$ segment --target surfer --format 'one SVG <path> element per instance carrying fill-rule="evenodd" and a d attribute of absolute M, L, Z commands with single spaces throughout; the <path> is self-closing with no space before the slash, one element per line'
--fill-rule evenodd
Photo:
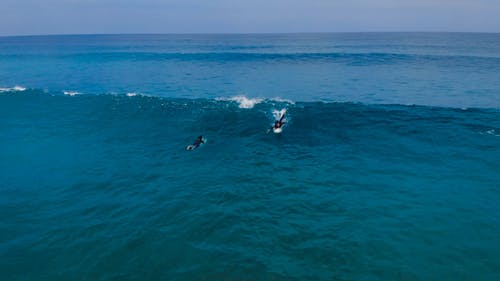
<path fill-rule="evenodd" d="M 286 122 L 284 120 L 286 111 L 282 111 L 281 115 L 280 115 L 279 119 L 275 120 L 275 122 L 273 126 L 271 127 L 269 131 L 271 130 L 275 132 L 276 133 L 280 133 L 282 129 L 282 127 Z"/>
<path fill-rule="evenodd" d="M 187 146 L 186 150 L 191 150 L 195 149 L 205 142 L 202 135 L 198 136 L 197 138 L 192 145 Z"/>
<path fill-rule="evenodd" d="M 281 118 L 280 120 L 276 120 L 274 124 L 273 129 L 277 129 L 282 127 L 285 123 L 284 120 L 283 122 Z"/>

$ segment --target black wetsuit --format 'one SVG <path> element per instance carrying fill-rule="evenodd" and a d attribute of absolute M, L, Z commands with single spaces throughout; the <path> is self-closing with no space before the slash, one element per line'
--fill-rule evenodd
<path fill-rule="evenodd" d="M 203 143 L 204 143 L 203 139 L 202 138 L 198 138 L 193 144 L 193 147 L 196 148 L 202 144 Z"/>
<path fill-rule="evenodd" d="M 284 114 L 283 114 L 280 119 L 275 121 L 275 123 L 272 128 L 275 129 L 281 128 L 285 123 L 284 121 L 283 123 L 283 120 L 285 116 Z"/>

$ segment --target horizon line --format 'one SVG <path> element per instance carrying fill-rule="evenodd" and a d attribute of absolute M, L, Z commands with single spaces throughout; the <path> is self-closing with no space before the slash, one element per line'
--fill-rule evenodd
<path fill-rule="evenodd" d="M 441 33 L 452 33 L 457 34 L 461 33 L 466 34 L 500 34 L 500 32 L 484 31 L 316 31 L 308 31 L 304 32 L 200 32 L 158 33 L 67 33 L 27 34 L 5 35 L 0 35 L 0 38 L 11 37 L 37 37 L 60 36 L 99 36 L 122 35 L 294 35 L 317 34 L 339 34 L 374 33 L 432 33 L 436 34 Z"/>

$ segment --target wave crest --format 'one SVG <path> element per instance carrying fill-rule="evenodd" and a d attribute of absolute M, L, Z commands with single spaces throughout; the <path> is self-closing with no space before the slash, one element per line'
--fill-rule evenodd
<path fill-rule="evenodd" d="M 234 96 L 236 97 L 224 98 L 218 98 L 215 100 L 224 101 L 230 101 L 237 102 L 239 106 L 239 108 L 249 109 L 254 107 L 257 104 L 261 103 L 264 100 L 260 98 L 248 98 L 244 96 Z"/>
<path fill-rule="evenodd" d="M 63 91 L 64 95 L 75 96 L 75 95 L 79 95 L 82 93 L 75 91 L 64 91 L 64 93 Z"/>
<path fill-rule="evenodd" d="M 14 92 L 25 91 L 26 89 L 25 87 L 19 86 L 13 86 L 15 87 L 8 88 L 2 87 L 4 88 L 0 88 L 0 92 Z"/>

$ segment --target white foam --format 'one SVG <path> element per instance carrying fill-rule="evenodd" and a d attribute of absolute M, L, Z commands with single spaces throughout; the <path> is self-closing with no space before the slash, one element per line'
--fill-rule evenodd
<path fill-rule="evenodd" d="M 12 90 L 17 91 L 24 91 L 27 89 L 24 87 L 20 86 L 16 86 L 12 88 Z"/>
<path fill-rule="evenodd" d="M 19 91 L 25 91 L 26 89 L 25 87 L 19 86 L 13 86 L 15 87 L 7 88 L 0 88 L 0 92 Z"/>
<path fill-rule="evenodd" d="M 64 95 L 74 96 L 76 95 L 80 95 L 81 93 L 74 91 L 64 91 L 64 93 L 63 91 Z"/>
<path fill-rule="evenodd" d="M 130 92 L 125 94 L 128 97 L 135 97 L 137 96 L 142 97 L 154 97 L 153 95 L 147 94 L 136 92 Z"/>
<path fill-rule="evenodd" d="M 215 100 L 232 101 L 236 102 L 239 104 L 239 108 L 243 108 L 248 109 L 252 108 L 257 104 L 261 103 L 263 100 L 264 99 L 256 98 L 248 98 L 244 96 L 234 96 L 236 97 L 226 98 L 218 98 Z"/>
<path fill-rule="evenodd" d="M 295 104 L 295 102 L 291 100 L 287 99 L 285 99 L 278 97 L 276 97 L 269 100 L 282 103 L 284 103 L 293 104 L 291 105 Z"/>
<path fill-rule="evenodd" d="M 485 132 L 490 135 L 497 136 L 497 137 L 500 136 L 500 135 L 495 133 L 497 132 L 493 129 L 489 130 Z"/>
<path fill-rule="evenodd" d="M 275 119 L 276 120 L 280 120 L 282 116 L 284 116 L 287 110 L 285 107 L 284 109 L 278 110 L 273 110 L 272 113 Z M 284 120 L 286 120 L 285 118 Z"/>

